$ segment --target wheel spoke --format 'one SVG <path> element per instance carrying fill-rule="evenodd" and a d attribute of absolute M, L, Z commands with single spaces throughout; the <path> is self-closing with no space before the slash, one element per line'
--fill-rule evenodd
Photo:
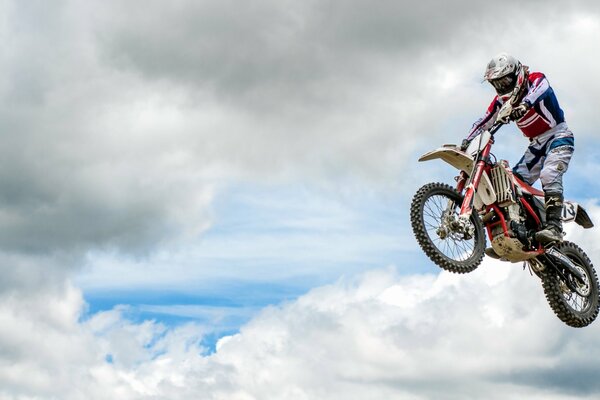
<path fill-rule="evenodd" d="M 443 195 L 434 195 L 425 200 L 423 207 L 423 221 L 426 232 L 434 246 L 443 254 L 449 258 L 458 261 L 462 261 L 466 260 L 474 254 L 476 237 L 468 240 L 462 238 L 462 233 L 447 231 L 447 236 L 443 239 L 439 237 L 439 228 L 445 225 L 444 217 L 449 203 L 453 200 Z M 458 215 L 458 207 L 455 202 L 451 215 L 455 217 Z M 446 226 L 446 229 L 450 228 Z"/>
<path fill-rule="evenodd" d="M 561 276 L 557 274 L 556 279 L 560 282 L 560 286 L 564 288 L 563 295 L 565 302 L 570 308 L 576 312 L 584 312 L 588 308 L 591 303 L 589 297 L 592 293 L 590 289 L 588 296 L 583 296 L 576 292 L 571 290 Z M 587 285 L 589 291 L 590 278 L 587 271 L 582 266 L 580 261 L 570 257 L 572 262 L 577 266 L 579 271 L 584 275 L 584 279 L 585 285 Z M 563 270 L 563 273 L 569 275 L 569 271 Z M 574 281 L 573 284 L 579 286 L 579 282 Z"/>

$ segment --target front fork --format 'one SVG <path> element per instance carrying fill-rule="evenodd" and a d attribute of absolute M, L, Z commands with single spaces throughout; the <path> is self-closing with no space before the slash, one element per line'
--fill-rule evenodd
<path fill-rule="evenodd" d="M 465 239 L 470 239 L 474 234 L 472 226 L 469 220 L 470 218 L 470 211 L 469 214 L 463 214 L 462 209 L 465 203 L 464 200 L 461 206 L 461 213 L 458 219 L 454 212 L 456 205 L 455 201 L 449 200 L 445 211 L 443 215 L 443 223 L 438 229 L 438 234 L 443 240 L 452 232 L 462 233 Z M 456 189 L 459 194 L 463 194 L 462 193 L 468 180 L 468 175 L 463 170 L 456 178 L 457 184 Z M 462 216 L 465 215 L 466 218 Z"/>
<path fill-rule="evenodd" d="M 478 187 L 485 168 L 485 161 L 482 159 L 477 162 L 473 175 L 473 177 L 470 182 L 467 186 L 465 192 L 464 197 L 461 208 L 460 216 L 468 218 L 472 213 L 474 197 L 476 192 L 476 188 Z"/>
<path fill-rule="evenodd" d="M 473 201 L 475 193 L 480 181 L 485 168 L 485 159 L 489 153 L 489 144 L 485 149 L 474 170 L 473 178 L 467 186 L 468 176 L 463 170 L 458 174 L 456 189 L 461 195 L 464 189 L 465 192 L 459 215 L 457 219 L 454 215 L 455 201 L 449 200 L 447 208 L 444 214 L 444 219 L 451 231 L 462 233 L 463 237 L 468 240 L 474 236 L 474 228 L 470 220 L 473 208 Z M 446 233 L 443 231 L 442 236 Z"/>

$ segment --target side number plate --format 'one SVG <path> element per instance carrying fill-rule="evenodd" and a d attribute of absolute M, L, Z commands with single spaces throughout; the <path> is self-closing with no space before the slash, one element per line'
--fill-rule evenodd
<path fill-rule="evenodd" d="M 566 222 L 570 222 L 575 220 L 577 214 L 578 204 L 573 202 L 565 201 L 563 204 L 562 216 L 562 220 Z"/>

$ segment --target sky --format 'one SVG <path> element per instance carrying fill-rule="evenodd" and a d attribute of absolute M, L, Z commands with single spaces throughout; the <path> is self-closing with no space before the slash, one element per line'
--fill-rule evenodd
<path fill-rule="evenodd" d="M 565 179 L 565 196 L 585 206 L 594 220 L 600 222 L 598 128 L 600 5 L 593 1 L 416 2 L 396 1 L 155 1 L 0 1 L 0 303 L 0 400 L 60 399 L 289 400 L 336 399 L 591 399 L 600 397 L 600 324 L 573 330 L 557 319 L 546 302 L 540 282 L 520 266 L 486 259 L 474 273 L 458 276 L 438 270 L 421 252 L 411 232 L 408 213 L 412 195 L 423 184 L 435 181 L 451 183 L 455 172 L 439 163 L 418 164 L 418 156 L 444 143 L 459 143 L 493 98 L 493 89 L 481 81 L 488 60 L 504 50 L 549 78 L 576 139 L 576 150 Z M 494 151 L 499 158 L 517 161 L 528 143 L 512 125 L 499 132 Z M 578 243 L 594 260 L 600 260 L 600 232 L 569 225 L 567 238 Z"/>

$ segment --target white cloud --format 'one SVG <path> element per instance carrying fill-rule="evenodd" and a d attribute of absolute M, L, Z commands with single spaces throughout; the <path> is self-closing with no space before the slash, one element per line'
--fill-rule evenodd
<path fill-rule="evenodd" d="M 521 270 L 520 266 L 490 263 L 468 276 L 451 275 L 398 277 L 388 272 L 373 272 L 357 280 L 343 281 L 316 290 L 287 305 L 266 310 L 244 327 L 239 334 L 221 341 L 216 354 L 202 360 L 195 372 L 186 376 L 186 393 L 182 398 L 201 392 L 208 398 L 275 399 L 284 397 L 293 399 L 382 398 L 387 396 L 399 398 L 545 398 L 583 398 L 600 390 L 594 382 L 588 382 L 581 387 L 567 382 L 552 382 L 553 375 L 563 371 L 572 376 L 586 368 L 597 371 L 598 363 L 585 361 L 599 351 L 593 345 L 598 326 L 578 331 L 563 326 L 550 311 L 536 278 Z"/>
<path fill-rule="evenodd" d="M 487 261 L 477 272 L 463 276 L 448 274 L 397 277 L 392 271 L 377 271 L 319 288 L 293 302 L 265 309 L 235 335 L 220 340 L 216 353 L 205 357 L 199 344 L 207 328 L 191 324 L 171 329 L 150 320 L 139 323 L 127 320 L 127 307 L 100 313 L 83 322 L 79 318 L 85 307 L 79 289 L 61 285 L 59 279 L 34 295 L 29 291 L 5 291 L 0 304 L 0 340 L 2 352 L 0 375 L 1 399 L 26 398 L 100 399 L 117 396 L 123 399 L 157 398 L 190 399 L 201 395 L 208 399 L 274 399 L 284 397 L 295 399 L 377 398 L 386 397 L 415 398 L 476 398 L 493 392 L 490 398 L 593 398 L 600 391 L 593 378 L 598 370 L 597 323 L 580 330 L 565 327 L 553 314 L 546 303 L 539 282 L 519 265 Z M 569 239 L 576 241 L 596 260 L 600 257 L 595 232 L 568 225 Z M 600 218 L 598 207 L 592 204 L 587 207 L 594 221 Z M 583 376 L 575 385 L 568 377 Z"/>
<path fill-rule="evenodd" d="M 15 294 L 2 296 L 0 311 L 1 326 L 0 331 L 1 354 L 0 371 L 0 398 L 6 399 L 27 398 L 60 398 L 71 399 L 82 398 L 89 393 L 88 398 L 104 398 L 111 391 L 119 392 L 119 387 L 104 388 L 97 381 L 97 375 L 101 374 L 106 381 L 101 384 L 112 384 L 117 375 L 104 367 L 98 354 L 94 351 L 92 338 L 84 333 L 77 320 L 82 302 L 80 292 L 72 287 L 67 287 L 59 291 L 23 295 Z"/>
<path fill-rule="evenodd" d="M 5 302 L 0 310 L 2 347 L 10 350 L 0 368 L 0 383 L 5 398 L 30 398 L 99 399 L 116 396 L 122 399 L 166 398 L 171 399 L 322 399 L 361 399 L 398 398 L 431 399 L 487 398 L 494 399 L 541 398 L 559 399 L 592 398 L 600 393 L 600 387 L 594 377 L 600 370 L 597 360 L 600 350 L 595 344 L 599 324 L 577 330 L 563 325 L 546 304 L 539 280 L 515 264 L 487 262 L 473 273 L 459 276 L 443 272 L 438 275 L 398 276 L 391 270 L 375 271 L 316 289 L 292 302 L 264 310 L 241 329 L 240 333 L 220 340 L 215 354 L 204 356 L 199 345 L 203 332 L 201 327 L 190 324 L 170 330 L 155 322 L 132 323 L 125 318 L 122 309 L 101 313 L 82 323 L 77 322 L 82 303 L 79 292 L 72 288 L 52 296 L 53 300 L 40 307 L 33 298 L 21 306 L 21 316 L 17 318 L 11 301 Z M 584 378 L 572 381 L 567 378 L 576 376 Z"/>

